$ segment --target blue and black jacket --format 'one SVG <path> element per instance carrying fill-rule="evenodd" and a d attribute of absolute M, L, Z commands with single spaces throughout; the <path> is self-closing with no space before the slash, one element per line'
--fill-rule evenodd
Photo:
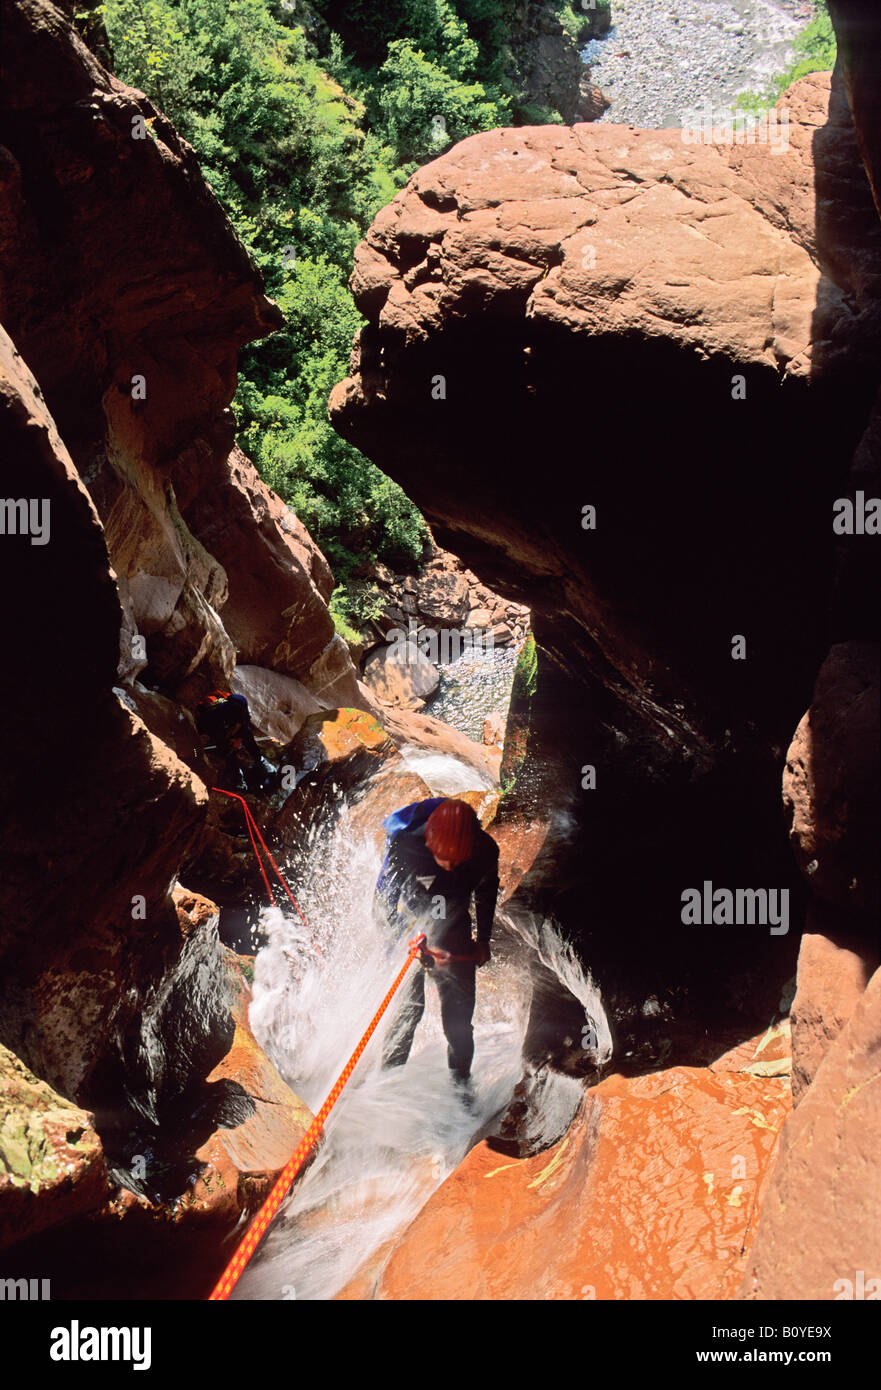
<path fill-rule="evenodd" d="M 428 945 L 454 951 L 466 949 L 472 938 L 470 906 L 474 897 L 478 942 L 489 943 L 492 930 L 499 885 L 498 869 L 499 851 L 496 842 L 479 827 L 475 852 L 469 860 L 449 871 L 440 868 L 424 840 L 426 823 L 433 810 L 447 798 L 437 797 L 410 804 L 392 813 L 382 824 L 388 838 L 387 851 L 376 886 L 376 896 L 393 930 L 400 924 L 400 932 L 425 931 Z"/>

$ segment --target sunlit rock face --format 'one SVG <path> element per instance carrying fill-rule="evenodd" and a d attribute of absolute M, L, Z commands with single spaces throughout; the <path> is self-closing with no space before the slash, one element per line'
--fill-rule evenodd
<path fill-rule="evenodd" d="M 4 5 L 4 77 L 0 124 L 2 151 L 0 315 L 5 329 L 2 494 L 46 508 L 46 531 L 2 535 L 3 591 L 16 597 L 4 616 L 5 802 L 10 860 L 0 952 L 6 961 L 2 1036 L 32 1067 L 71 1096 L 79 1097 L 109 1043 L 109 1021 L 122 996 L 132 998 L 173 960 L 180 947 L 168 889 L 204 825 L 209 775 L 188 715 L 201 693 L 230 683 L 237 654 L 300 682 L 314 707 L 358 700 L 356 675 L 327 608 L 333 576 L 310 536 L 232 443 L 237 348 L 277 327 L 281 319 L 200 172 L 194 153 L 150 102 L 105 71 L 60 10 L 48 2 Z"/>

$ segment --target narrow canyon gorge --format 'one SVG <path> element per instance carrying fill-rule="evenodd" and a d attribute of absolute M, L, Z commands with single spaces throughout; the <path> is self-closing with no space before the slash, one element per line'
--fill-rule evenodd
<path fill-rule="evenodd" d="M 0 1277 L 51 1278 L 55 1299 L 206 1299 L 356 1046 L 406 954 L 388 955 L 371 906 L 391 812 L 430 797 L 464 799 L 499 847 L 500 892 L 490 963 L 478 972 L 473 1111 L 447 1094 L 441 1021 L 431 1012 L 421 1048 L 390 1078 L 373 1043 L 234 1296 L 244 1300 L 834 1300 L 859 1271 L 881 1297 L 881 975 L 879 971 L 877 558 L 881 479 L 881 19 L 855 0 L 828 0 L 839 49 L 835 71 L 803 75 L 783 93 L 787 144 L 683 141 L 680 131 L 620 125 L 584 84 L 567 121 L 479 130 L 419 167 L 378 213 L 354 253 L 351 288 L 362 325 L 327 405 L 333 431 L 401 487 L 429 523 L 433 547 L 418 577 L 377 566 L 383 619 L 344 637 L 331 606 L 336 578 L 319 542 L 235 441 L 240 354 L 286 324 L 188 143 L 150 97 L 119 79 L 69 3 L 3 0 L 0 126 L 0 418 L 3 756 L 0 765 Z M 200 739 L 195 710 L 216 689 L 246 695 L 261 749 L 282 778 L 271 793 L 231 788 L 219 752 Z M 412 631 L 477 630 L 497 665 L 468 667 L 458 686 L 433 651 L 396 669 L 385 641 Z M 252 823 L 297 899 L 263 877 Z"/>

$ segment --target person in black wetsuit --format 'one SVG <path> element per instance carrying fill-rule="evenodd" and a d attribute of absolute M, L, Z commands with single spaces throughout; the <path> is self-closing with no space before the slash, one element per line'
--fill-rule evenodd
<path fill-rule="evenodd" d="M 261 754 L 253 734 L 248 703 L 245 696 L 219 690 L 211 693 L 197 705 L 195 720 L 198 732 L 213 742 L 219 755 L 225 761 L 227 774 L 234 790 L 269 791 L 277 770 Z M 243 752 L 249 755 L 250 763 L 243 767 L 241 757 Z"/>
<path fill-rule="evenodd" d="M 433 798 L 401 808 L 383 823 L 389 836 L 388 851 L 376 887 L 376 904 L 392 931 L 411 936 L 418 931 L 426 932 L 426 945 L 435 955 L 423 953 L 423 969 L 414 969 L 405 981 L 403 998 L 383 1048 L 383 1067 L 403 1066 L 409 1055 L 415 1031 L 424 1011 L 426 968 L 438 987 L 450 1070 L 456 1082 L 468 1082 L 474 1049 L 472 1024 L 476 968 L 490 960 L 490 940 L 499 886 L 498 870 L 499 850 L 494 840 L 483 831 L 472 808 L 462 800 Z M 472 895 L 475 902 L 477 940 L 473 941 L 470 908 Z"/>

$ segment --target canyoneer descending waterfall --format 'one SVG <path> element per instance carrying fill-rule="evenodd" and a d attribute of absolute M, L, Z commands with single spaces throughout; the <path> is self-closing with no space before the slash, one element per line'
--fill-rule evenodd
<path fill-rule="evenodd" d="M 474 1047 L 472 1021 L 474 1009 L 476 968 L 490 961 L 490 940 L 499 886 L 497 844 L 481 827 L 473 808 L 465 801 L 449 798 L 431 798 L 399 808 L 382 823 L 389 838 L 387 852 L 376 886 L 375 906 L 394 936 L 425 932 L 426 940 L 420 958 L 422 968 L 412 972 L 385 1043 L 383 1067 L 401 1066 L 407 1061 L 415 1032 L 425 1008 L 425 977 L 428 972 L 438 989 L 451 1076 L 467 1098 Z M 475 900 L 477 939 L 473 940 L 470 907 L 472 896 Z"/>

